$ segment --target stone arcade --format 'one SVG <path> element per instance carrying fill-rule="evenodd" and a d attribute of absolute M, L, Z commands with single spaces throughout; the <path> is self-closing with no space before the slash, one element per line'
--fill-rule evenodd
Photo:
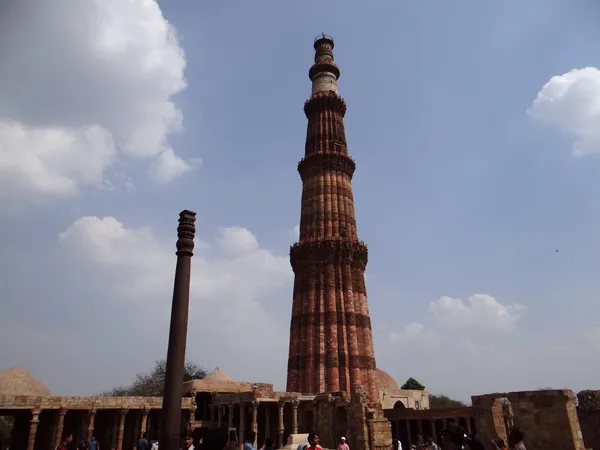
<path fill-rule="evenodd" d="M 297 167 L 303 183 L 299 242 L 290 247 L 290 258 L 295 277 L 294 282 L 286 392 L 276 392 L 270 384 L 235 381 L 222 370 L 215 370 L 204 379 L 184 382 L 181 403 L 181 431 L 192 431 L 199 436 L 206 430 L 217 426 L 235 428 L 241 437 L 249 430 L 256 431 L 258 443 L 271 436 L 282 448 L 290 435 L 317 431 L 323 448 L 335 448 L 340 436 L 347 436 L 351 450 L 390 450 L 393 436 L 400 439 L 404 448 L 409 449 L 419 435 L 432 435 L 436 440 L 445 423 L 457 422 L 484 442 L 491 437 L 506 437 L 508 427 L 514 424 L 525 429 L 527 450 L 580 450 L 584 448 L 574 394 L 569 390 L 499 393 L 472 397 L 472 407 L 440 410 L 429 410 L 429 392 L 401 390 L 394 379 L 376 366 L 364 275 L 368 254 L 366 245 L 358 239 L 351 181 L 356 165 L 348 154 L 343 121 L 347 106 L 338 93 L 337 83 L 340 73 L 333 56 L 334 40 L 324 34 L 314 41 L 315 59 L 309 73 L 313 92 L 303 107 L 308 120 L 305 154 Z M 148 431 L 151 437 L 157 436 L 163 398 L 121 397 L 71 397 L 53 396 L 44 385 L 23 369 L 13 368 L 0 373 L 0 415 L 14 418 L 11 450 L 53 450 L 64 429 L 72 432 L 78 441 L 95 433 L 102 449 L 132 450 L 141 433 Z M 600 393 L 588 390 L 581 398 L 585 408 L 579 411 L 588 444 L 599 450 Z"/>

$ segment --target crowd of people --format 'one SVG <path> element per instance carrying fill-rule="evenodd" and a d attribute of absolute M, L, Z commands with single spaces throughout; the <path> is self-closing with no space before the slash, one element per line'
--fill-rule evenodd
<path fill-rule="evenodd" d="M 526 450 L 524 443 L 524 433 L 519 429 L 514 427 L 509 430 L 507 443 L 501 438 L 497 437 L 489 440 L 488 448 L 473 435 L 468 436 L 462 427 L 454 423 L 448 423 L 440 433 L 440 441 L 439 445 L 429 436 L 424 439 L 420 436 L 416 445 L 411 445 L 411 450 Z M 217 428 L 208 431 L 196 446 L 192 434 L 186 434 L 183 440 L 182 450 L 238 450 L 237 438 L 233 439 L 228 434 L 227 429 Z M 297 450 L 322 450 L 319 441 L 319 436 L 313 432 L 308 435 L 307 442 L 298 445 Z M 145 432 L 139 440 L 136 446 L 136 450 L 159 450 L 159 443 L 155 440 L 149 440 Z M 78 446 L 78 450 L 100 450 L 99 445 L 94 435 L 90 439 L 82 441 Z M 254 445 L 256 438 L 256 433 L 250 430 L 245 437 L 243 450 L 257 450 Z M 66 450 L 72 446 L 73 434 L 65 433 L 55 450 Z M 266 438 L 262 444 L 259 450 L 275 450 L 275 441 L 271 438 Z M 341 437 L 337 450 L 350 450 L 345 437 Z M 392 450 L 402 450 L 402 443 L 397 439 L 393 439 Z"/>
<path fill-rule="evenodd" d="M 503 439 L 499 437 L 490 439 L 488 443 L 488 448 L 473 435 L 468 436 L 462 427 L 454 423 L 448 423 L 440 433 L 440 445 L 436 444 L 431 436 L 427 436 L 424 440 L 420 435 L 417 444 L 411 445 L 411 450 L 526 450 L 524 443 L 524 434 L 518 427 L 513 427 L 509 430 L 508 437 L 508 443 L 505 443 Z M 393 450 L 402 450 L 402 443 L 397 439 L 393 439 Z"/>

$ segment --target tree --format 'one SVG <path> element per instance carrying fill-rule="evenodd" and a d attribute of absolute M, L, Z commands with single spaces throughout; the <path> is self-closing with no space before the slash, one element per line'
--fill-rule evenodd
<path fill-rule="evenodd" d="M 410 377 L 401 387 L 401 389 L 406 390 L 425 390 L 425 386 L 423 385 L 418 381 L 414 378 Z"/>
<path fill-rule="evenodd" d="M 137 396 L 150 397 L 154 396 L 158 397 L 163 395 L 165 376 L 166 378 L 166 359 L 155 361 L 153 369 L 150 372 L 138 373 L 134 381 L 130 385 L 117 387 L 109 391 L 105 392 L 100 395 L 109 396 Z M 192 380 L 205 378 L 207 374 L 206 370 L 202 368 L 191 360 L 185 360 L 184 377 L 183 382 Z"/>
<path fill-rule="evenodd" d="M 438 409 L 453 408 L 464 407 L 466 406 L 463 402 L 449 398 L 448 396 L 441 394 L 435 395 L 430 393 L 429 399 L 429 403 L 430 409 Z"/>

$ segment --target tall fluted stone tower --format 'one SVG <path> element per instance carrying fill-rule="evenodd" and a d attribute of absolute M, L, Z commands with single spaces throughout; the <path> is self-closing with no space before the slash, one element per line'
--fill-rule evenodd
<path fill-rule="evenodd" d="M 358 239 L 351 182 L 355 168 L 355 162 L 348 154 L 343 121 L 347 106 L 338 93 L 337 83 L 340 73 L 333 56 L 334 40 L 323 34 L 314 42 L 315 60 L 308 73 L 312 83 L 312 95 L 306 102 L 304 108 L 308 124 L 304 158 L 297 165 L 303 183 L 299 242 L 290 247 L 290 260 L 295 275 L 291 324 L 287 384 L 287 392 L 315 393 L 359 390 L 364 389 L 370 402 L 379 403 L 379 390 L 364 275 L 368 257 L 367 246 Z"/>

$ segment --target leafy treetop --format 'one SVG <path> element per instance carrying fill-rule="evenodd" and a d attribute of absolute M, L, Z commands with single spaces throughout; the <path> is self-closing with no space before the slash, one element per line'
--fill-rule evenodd
<path fill-rule="evenodd" d="M 441 394 L 436 395 L 430 394 L 429 399 L 429 403 L 430 409 L 438 409 L 453 408 L 464 407 L 466 406 L 463 402 L 449 398 L 448 396 Z"/>
<path fill-rule="evenodd" d="M 425 386 L 423 385 L 418 381 L 414 378 L 410 377 L 401 387 L 401 389 L 406 390 L 425 390 Z"/>
<path fill-rule="evenodd" d="M 150 397 L 154 396 L 158 397 L 163 395 L 165 376 L 166 378 L 166 359 L 155 361 L 154 366 L 150 372 L 137 373 L 135 380 L 131 384 L 114 388 L 111 390 L 100 395 L 109 396 L 135 396 Z M 191 360 L 186 360 L 184 370 L 184 377 L 183 382 L 192 380 L 205 378 L 207 374 L 206 370 L 202 368 Z"/>

